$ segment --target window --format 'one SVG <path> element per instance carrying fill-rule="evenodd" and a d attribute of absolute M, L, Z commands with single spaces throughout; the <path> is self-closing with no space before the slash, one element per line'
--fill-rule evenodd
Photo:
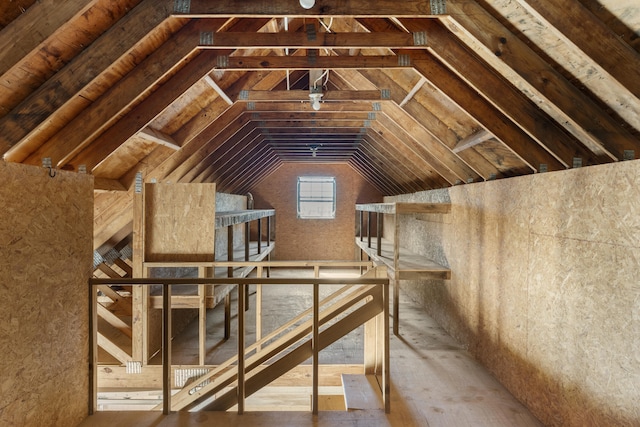
<path fill-rule="evenodd" d="M 336 182 L 334 177 L 303 176 L 298 178 L 297 190 L 298 194 L 297 201 L 297 214 L 298 218 L 316 219 L 330 219 L 335 218 L 336 206 Z"/>

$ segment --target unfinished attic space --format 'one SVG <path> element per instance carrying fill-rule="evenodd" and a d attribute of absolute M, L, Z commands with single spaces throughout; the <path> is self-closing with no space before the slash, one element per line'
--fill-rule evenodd
<path fill-rule="evenodd" d="M 6 0 L 0 2 L 0 268 L 0 426 L 196 426 L 200 425 L 438 427 L 640 426 L 640 159 L 640 0 Z"/>

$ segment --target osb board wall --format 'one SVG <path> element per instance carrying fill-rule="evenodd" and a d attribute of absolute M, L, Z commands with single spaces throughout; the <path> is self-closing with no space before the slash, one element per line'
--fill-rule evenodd
<path fill-rule="evenodd" d="M 156 183 L 145 184 L 145 261 L 209 261 L 213 260 L 215 232 L 214 216 L 216 199 L 215 184 L 205 183 L 172 184 Z"/>
<path fill-rule="evenodd" d="M 255 207 L 261 209 L 272 208 L 276 211 L 275 232 L 276 245 L 273 259 L 286 260 L 353 260 L 355 255 L 355 203 L 381 202 L 383 196 L 348 165 L 338 164 L 322 164 L 288 163 L 282 166 L 267 179 L 251 190 L 254 197 Z M 297 196 L 297 178 L 304 175 L 321 176 L 332 176 L 336 178 L 337 205 L 336 218 L 318 220 L 297 218 L 296 200 Z"/>
<path fill-rule="evenodd" d="M 640 160 L 454 187 L 449 190 L 453 211 L 439 220 L 407 218 L 402 224 L 402 244 L 424 254 L 443 257 L 452 268 L 452 279 L 447 282 L 406 283 L 406 290 L 425 305 L 430 313 L 453 335 L 457 338 L 548 426 L 569 426 L 640 425 L 640 403 L 638 389 L 640 382 L 640 214 Z M 430 201 L 443 195 L 436 191 L 398 197 L 392 200 Z"/>
<path fill-rule="evenodd" d="M 75 426 L 87 415 L 88 403 L 88 280 L 91 276 L 92 258 L 93 182 L 92 176 L 59 171 L 52 179 L 44 168 L 0 162 L 0 203 L 2 207 L 0 225 L 0 345 L 2 352 L 0 367 L 0 424 L 4 426 Z"/>

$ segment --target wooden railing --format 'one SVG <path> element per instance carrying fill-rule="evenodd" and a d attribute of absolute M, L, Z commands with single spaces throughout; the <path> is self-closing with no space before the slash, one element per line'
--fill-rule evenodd
<path fill-rule="evenodd" d="M 329 343 L 348 333 L 356 322 L 362 323 L 379 314 L 382 318 L 379 340 L 383 348 L 374 351 L 381 356 L 380 369 L 377 373 L 381 375 L 382 393 L 386 412 L 390 411 L 389 384 L 389 282 L 384 273 L 354 278 L 318 278 L 320 267 L 362 266 L 363 262 L 347 262 L 343 263 L 303 261 L 297 262 L 269 262 L 253 263 L 261 276 L 262 269 L 272 267 L 313 267 L 315 278 L 240 278 L 128 279 L 90 279 L 90 414 L 97 409 L 97 327 L 98 305 L 96 295 L 97 286 L 110 285 L 162 285 L 162 368 L 163 398 L 162 409 L 165 414 L 184 408 L 191 401 L 183 401 L 178 405 L 172 405 L 171 386 L 171 293 L 173 286 L 190 285 L 238 285 L 238 350 L 236 356 L 222 365 L 228 367 L 235 363 L 236 372 L 230 380 L 237 384 L 232 400 L 238 405 L 238 412 L 243 413 L 247 382 L 245 375 L 250 369 L 258 367 L 273 350 L 273 346 L 267 348 L 266 342 L 273 339 L 273 333 L 262 338 L 259 323 L 256 328 L 256 343 L 246 347 L 245 342 L 245 294 L 249 285 L 258 285 L 259 290 L 264 285 L 301 285 L 313 287 L 314 305 L 309 310 L 312 318 L 296 332 L 300 337 L 309 336 L 310 354 L 303 357 L 302 362 L 311 356 L 313 361 L 312 410 L 314 414 L 318 412 L 318 353 Z M 321 332 L 321 327 L 340 315 L 344 315 L 347 309 L 357 303 L 344 300 L 333 304 L 323 311 L 319 309 L 327 300 L 319 300 L 319 288 L 324 285 L 344 285 L 348 287 L 367 285 L 373 289 L 353 293 L 369 301 L 376 298 L 381 298 L 365 312 L 353 315 L 349 322 L 337 323 Z M 257 386 L 263 386 L 271 382 L 268 375 L 261 379 L 250 378 L 251 394 Z M 245 262 L 215 263 L 217 267 L 241 267 Z M 285 340 L 276 346 L 282 352 L 289 347 L 284 345 Z M 199 378 L 197 383 L 202 383 L 207 378 Z M 183 399 L 179 393 L 175 399 Z M 285 324 L 280 330 L 289 327 Z M 257 323 L 260 316 L 256 315 Z"/>

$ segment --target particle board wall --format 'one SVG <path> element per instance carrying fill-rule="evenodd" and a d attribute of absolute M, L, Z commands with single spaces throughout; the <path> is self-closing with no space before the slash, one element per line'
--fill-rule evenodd
<path fill-rule="evenodd" d="M 376 190 L 348 165 L 340 164 L 324 164 L 286 163 L 251 191 L 254 197 L 256 208 L 271 208 L 276 210 L 275 232 L 276 246 L 273 259 L 286 260 L 353 260 L 355 255 L 355 203 L 381 202 L 382 195 Z M 297 218 L 296 200 L 297 196 L 297 177 L 306 175 L 317 176 L 332 176 L 336 178 L 337 205 L 336 218 L 318 220 Z"/>
<path fill-rule="evenodd" d="M 569 426 L 640 425 L 640 404 L 638 389 L 640 382 L 640 194 L 640 161 L 619 163 L 454 187 L 445 192 L 426 192 L 389 199 L 407 201 L 434 201 L 450 197 L 452 208 L 451 214 L 430 218 L 406 218 L 401 225 L 402 245 L 450 265 L 453 278 L 447 282 L 407 282 L 402 285 L 408 293 L 422 302 L 433 317 L 459 340 L 548 426 Z"/>
<path fill-rule="evenodd" d="M 213 261 L 215 234 L 214 212 L 216 211 L 216 197 L 215 184 L 181 184 L 147 183 L 145 187 L 145 261 Z"/>
<path fill-rule="evenodd" d="M 75 426 L 88 414 L 88 280 L 91 275 L 92 259 L 93 181 L 91 176 L 60 171 L 52 179 L 45 168 L 0 162 L 0 203 L 2 207 L 0 226 L 0 346 L 2 353 L 0 367 L 0 424 L 4 426 Z"/>

